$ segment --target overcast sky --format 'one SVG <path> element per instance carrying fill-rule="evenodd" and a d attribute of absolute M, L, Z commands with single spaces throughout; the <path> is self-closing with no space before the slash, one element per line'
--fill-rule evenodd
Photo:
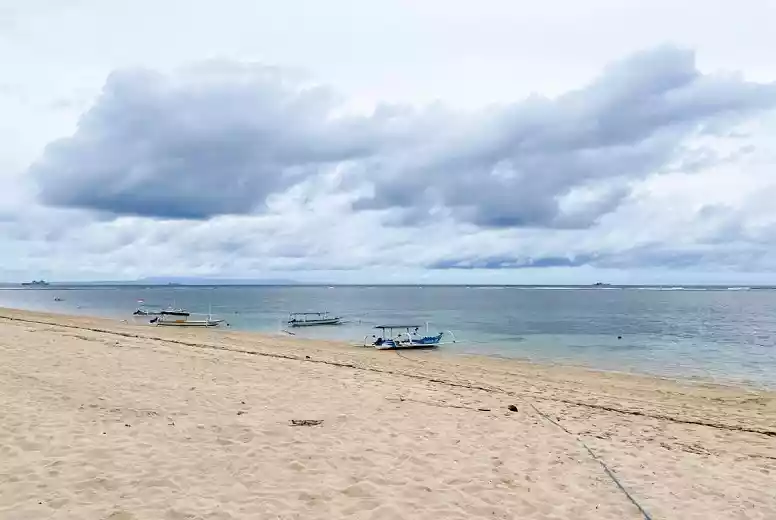
<path fill-rule="evenodd" d="M 0 0 L 0 280 L 114 280 L 153 276 L 280 278 L 325 282 L 514 283 L 776 283 L 776 63 L 775 0 L 701 1 L 548 0 L 528 3 L 511 0 L 330 1 L 188 0 L 109 2 L 94 0 Z"/>

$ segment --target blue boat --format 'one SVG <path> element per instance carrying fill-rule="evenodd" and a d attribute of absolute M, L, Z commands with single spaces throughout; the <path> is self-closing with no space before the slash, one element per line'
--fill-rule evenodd
<path fill-rule="evenodd" d="M 435 335 L 428 334 L 428 323 L 426 323 L 426 331 L 424 336 L 419 333 L 420 325 L 416 325 L 412 324 L 408 325 L 401 324 L 397 325 L 379 325 L 374 328 L 380 330 L 380 335 L 375 339 L 374 334 L 370 337 L 375 340 L 371 341 L 369 336 L 365 337 L 363 346 L 372 346 L 378 350 L 435 348 L 443 344 L 456 343 L 455 337 L 451 331 L 441 332 Z M 442 341 L 445 335 L 450 337 L 450 341 Z"/>

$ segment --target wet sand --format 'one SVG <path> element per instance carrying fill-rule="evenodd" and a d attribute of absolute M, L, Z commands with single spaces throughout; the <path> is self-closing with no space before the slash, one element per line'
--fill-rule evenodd
<path fill-rule="evenodd" d="M 100 520 L 298 518 L 431 519 L 510 518 L 533 519 L 644 519 L 636 504 L 656 519 L 776 519 L 776 393 L 758 390 L 506 360 L 423 351 L 376 351 L 334 343 L 230 331 L 163 329 L 108 320 L 0 309 L 0 519 L 95 519 Z M 616 485 L 601 463 L 607 466 L 635 503 Z M 292 425 L 294 420 L 323 421 L 316 425 Z"/>

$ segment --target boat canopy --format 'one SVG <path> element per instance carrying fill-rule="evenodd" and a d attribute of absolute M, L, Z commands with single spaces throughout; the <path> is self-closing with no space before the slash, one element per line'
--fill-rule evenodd
<path fill-rule="evenodd" d="M 423 326 L 424 325 L 411 324 L 407 325 L 401 324 L 397 324 L 399 325 L 380 325 L 375 327 L 375 329 L 404 329 L 404 328 L 408 329 L 419 328 Z"/>
<path fill-rule="evenodd" d="M 308 316 L 315 315 L 317 316 L 324 315 L 328 314 L 328 312 L 291 312 L 290 315 L 293 316 Z"/>

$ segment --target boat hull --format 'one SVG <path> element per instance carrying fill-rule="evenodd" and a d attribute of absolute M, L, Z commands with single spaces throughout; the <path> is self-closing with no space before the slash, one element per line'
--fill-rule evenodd
<path fill-rule="evenodd" d="M 341 324 L 341 318 L 329 318 L 331 319 L 310 320 L 306 320 L 290 321 L 287 323 L 289 327 L 299 327 L 314 326 L 333 325 L 337 325 Z"/>
<path fill-rule="evenodd" d="M 432 349 L 437 347 L 442 344 L 443 332 L 437 335 L 420 337 L 403 333 L 393 338 L 389 338 L 372 344 L 376 349 L 381 350 L 412 349 Z"/>
<path fill-rule="evenodd" d="M 378 344 L 378 343 L 373 344 L 374 347 L 379 350 L 415 349 L 432 349 L 438 347 L 441 342 L 441 335 L 439 336 L 427 337 L 410 340 L 406 339 L 387 339 Z"/>
<path fill-rule="evenodd" d="M 438 347 L 439 343 L 433 344 L 402 343 L 390 345 L 386 343 L 382 343 L 384 344 L 377 346 L 378 345 L 373 346 L 378 350 L 391 350 L 414 349 L 433 349 Z"/>
<path fill-rule="evenodd" d="M 182 309 L 168 309 L 164 310 L 160 309 L 153 309 L 139 308 L 134 311 L 133 315 L 138 316 L 168 316 L 187 317 L 191 314 Z"/>
<path fill-rule="evenodd" d="M 189 327 L 214 327 L 220 325 L 224 320 L 197 320 L 195 321 L 158 321 L 154 322 L 155 325 L 160 326 Z"/>

